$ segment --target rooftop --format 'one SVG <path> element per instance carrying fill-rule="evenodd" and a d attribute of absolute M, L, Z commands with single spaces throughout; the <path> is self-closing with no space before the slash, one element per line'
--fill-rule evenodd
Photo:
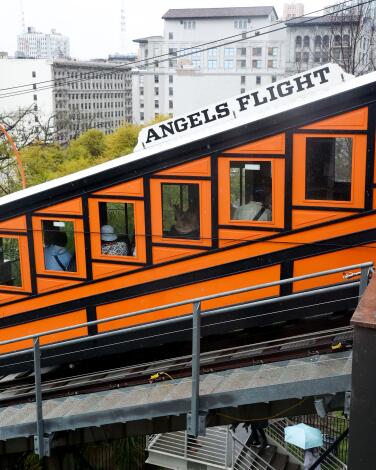
<path fill-rule="evenodd" d="M 311 17 L 297 18 L 293 18 L 285 22 L 287 27 L 320 25 L 324 25 L 326 26 L 332 24 L 347 24 L 355 22 L 358 20 L 358 17 L 353 15 L 338 15 L 334 16 L 329 16 L 321 17 L 323 16 Z"/>
<path fill-rule="evenodd" d="M 202 8 L 180 9 L 170 9 L 161 17 L 164 19 L 173 19 L 196 18 L 222 18 L 241 17 L 264 16 L 269 16 L 272 12 L 277 16 L 273 6 L 256 6 L 254 7 L 240 7 L 218 8 Z"/>

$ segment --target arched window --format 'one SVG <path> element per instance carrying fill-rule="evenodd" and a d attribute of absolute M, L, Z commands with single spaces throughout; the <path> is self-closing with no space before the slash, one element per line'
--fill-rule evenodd
<path fill-rule="evenodd" d="M 341 37 L 340 35 L 336 35 L 334 39 L 334 46 L 341 46 Z"/>
<path fill-rule="evenodd" d="M 349 47 L 350 45 L 350 38 L 348 34 L 345 34 L 342 39 L 343 43 L 344 48 L 345 47 Z"/>
<path fill-rule="evenodd" d="M 316 49 L 320 49 L 322 44 L 322 40 L 321 36 L 316 36 L 315 39 L 315 47 Z"/>
<path fill-rule="evenodd" d="M 303 47 L 308 48 L 310 47 L 310 37 L 308 36 L 304 36 L 303 45 Z"/>
<path fill-rule="evenodd" d="M 301 48 L 302 46 L 302 37 L 300 36 L 296 36 L 295 43 L 296 48 Z"/>
<path fill-rule="evenodd" d="M 322 43 L 324 48 L 328 48 L 329 46 L 329 37 L 330 36 L 326 35 L 323 37 L 323 41 Z"/>

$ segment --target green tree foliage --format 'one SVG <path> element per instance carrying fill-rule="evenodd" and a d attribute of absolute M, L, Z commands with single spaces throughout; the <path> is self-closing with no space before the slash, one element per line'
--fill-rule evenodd
<path fill-rule="evenodd" d="M 91 129 L 85 132 L 65 146 L 57 144 L 49 144 L 44 141 L 37 141 L 20 149 L 21 157 L 26 175 L 27 185 L 31 186 L 73 173 L 118 157 L 130 154 L 136 145 L 141 126 L 130 124 L 125 124 L 109 135 L 105 135 L 101 130 Z M 14 157 L 4 141 L 0 141 L 0 196 L 8 194 L 21 188 Z M 168 116 L 160 116 L 146 125 L 151 125 L 164 120 Z"/>

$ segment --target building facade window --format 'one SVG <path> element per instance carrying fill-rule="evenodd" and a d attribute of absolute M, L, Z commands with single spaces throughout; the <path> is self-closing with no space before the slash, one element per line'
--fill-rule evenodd
<path fill-rule="evenodd" d="M 159 75 L 154 75 L 154 83 L 159 83 Z"/>
<path fill-rule="evenodd" d="M 190 29 L 188 30 L 196 29 L 196 21 L 194 20 L 184 20 L 183 23 L 184 29 Z"/>
<path fill-rule="evenodd" d="M 278 53 L 278 48 L 276 47 L 268 47 L 268 56 L 271 57 L 277 57 Z"/>
<path fill-rule="evenodd" d="M 271 69 L 277 68 L 277 61 L 275 60 L 268 60 L 267 63 L 268 68 L 273 68 Z"/>
<path fill-rule="evenodd" d="M 261 56 L 262 54 L 262 48 L 260 47 L 255 47 L 257 48 L 252 48 L 252 55 L 255 56 Z"/>
<path fill-rule="evenodd" d="M 173 32 L 169 32 L 168 34 L 169 40 L 173 40 Z"/>
<path fill-rule="evenodd" d="M 191 62 L 193 67 L 196 68 L 200 68 L 201 64 L 201 61 L 198 59 L 193 59 Z"/>
<path fill-rule="evenodd" d="M 174 92 L 173 94 L 173 88 L 171 87 L 169 87 L 169 96 L 173 96 Z"/>
<path fill-rule="evenodd" d="M 246 56 L 246 48 L 238 48 L 237 51 L 238 56 Z"/>
<path fill-rule="evenodd" d="M 242 75 L 240 81 L 240 82 L 242 85 L 246 83 L 246 76 Z"/>
<path fill-rule="evenodd" d="M 300 36 L 296 36 L 295 41 L 295 47 L 297 48 L 301 48 L 302 46 L 302 37 Z"/>
<path fill-rule="evenodd" d="M 262 68 L 262 61 L 260 60 L 252 60 L 252 68 L 256 68 L 257 69 Z"/>
<path fill-rule="evenodd" d="M 237 29 L 246 29 L 248 26 L 250 22 L 250 20 L 249 19 L 241 18 L 239 19 L 235 19 L 234 23 L 234 27 Z"/>
<path fill-rule="evenodd" d="M 209 59 L 211 60 L 208 60 L 208 69 L 213 69 L 217 68 L 217 60 L 213 59 Z"/>
<path fill-rule="evenodd" d="M 234 61 L 231 59 L 227 59 L 225 60 L 224 61 L 224 68 L 228 70 L 228 69 L 232 69 L 234 66 Z"/>
<path fill-rule="evenodd" d="M 235 50 L 236 49 L 232 48 L 225 47 L 224 50 L 224 56 L 227 57 L 233 57 L 235 54 Z"/>
<path fill-rule="evenodd" d="M 303 47 L 305 48 L 309 48 L 310 46 L 310 37 L 306 35 L 305 37 L 304 35 L 303 43 Z"/>
<path fill-rule="evenodd" d="M 214 49 L 209 49 L 208 52 L 208 56 L 211 57 L 216 57 L 217 55 L 217 48 L 212 48 Z"/>

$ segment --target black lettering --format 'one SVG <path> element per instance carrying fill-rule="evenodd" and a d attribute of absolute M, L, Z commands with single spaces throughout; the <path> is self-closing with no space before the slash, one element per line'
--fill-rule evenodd
<path fill-rule="evenodd" d="M 267 87 L 267 89 L 269 92 L 271 99 L 270 97 L 270 101 L 274 101 L 274 100 L 278 99 L 276 95 L 275 97 L 274 89 L 275 91 L 275 86 L 269 86 L 271 87 Z"/>
<path fill-rule="evenodd" d="M 177 132 L 181 132 L 186 130 L 188 127 L 188 123 L 187 123 L 185 118 L 179 118 L 174 121 L 174 125 Z M 179 122 L 182 122 L 182 124 L 180 128 Z"/>
<path fill-rule="evenodd" d="M 173 126 L 173 121 L 170 121 L 170 122 L 166 124 L 162 124 L 159 126 L 163 134 L 163 137 L 167 137 L 167 133 L 174 135 L 175 133 Z"/>
<path fill-rule="evenodd" d="M 264 104 L 268 102 L 267 98 L 264 96 L 262 101 L 259 100 L 259 93 L 258 91 L 250 94 L 253 96 L 255 104 L 255 106 L 260 106 L 258 105 Z"/>
<path fill-rule="evenodd" d="M 314 77 L 320 76 L 320 80 L 321 80 L 319 84 L 321 84 L 325 83 L 329 81 L 328 79 L 324 77 L 324 73 L 329 73 L 330 71 L 329 67 L 324 67 L 324 68 L 317 70 L 313 72 Z"/>
<path fill-rule="evenodd" d="M 279 96 L 282 97 L 288 96 L 292 94 L 293 93 L 293 89 L 294 87 L 292 86 L 290 81 L 288 80 L 289 81 L 282 82 L 277 85 L 277 91 Z M 285 84 L 286 86 L 284 92 L 282 88 Z"/>
<path fill-rule="evenodd" d="M 204 115 L 205 120 L 205 124 L 209 122 L 215 121 L 218 118 L 214 115 L 213 115 L 210 117 L 209 118 L 208 112 L 209 110 L 207 109 L 205 109 L 200 112 Z"/>
<path fill-rule="evenodd" d="M 230 111 L 228 107 L 228 105 L 227 101 L 216 106 L 215 109 L 217 113 L 218 119 L 220 119 L 226 117 L 230 115 Z"/>
<path fill-rule="evenodd" d="M 237 102 L 238 100 L 240 106 L 239 110 L 240 112 L 243 111 L 248 108 L 248 104 L 250 99 L 250 95 L 248 94 L 246 95 L 244 95 L 238 98 L 237 97 Z"/>
<path fill-rule="evenodd" d="M 297 92 L 303 91 L 304 89 L 308 89 L 313 87 L 315 86 L 312 82 L 311 77 L 311 73 L 307 73 L 301 77 L 294 78 L 295 83 L 296 81 L 297 88 Z M 305 88 L 304 85 L 307 85 Z M 305 80 L 302 79 L 304 78 Z"/>
<path fill-rule="evenodd" d="M 201 119 L 198 119 L 199 115 L 200 117 L 200 112 L 196 112 L 196 113 L 191 114 L 186 117 L 189 119 L 192 128 L 197 127 L 203 125 L 203 123 Z"/>
<path fill-rule="evenodd" d="M 161 138 L 154 129 L 153 130 L 152 128 L 148 130 L 147 138 L 146 143 L 151 143 L 149 142 L 160 140 Z"/>

